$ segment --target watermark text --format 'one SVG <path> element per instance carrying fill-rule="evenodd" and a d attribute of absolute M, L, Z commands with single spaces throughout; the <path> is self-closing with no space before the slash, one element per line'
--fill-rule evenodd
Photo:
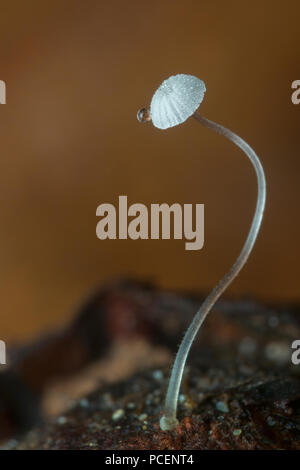
<path fill-rule="evenodd" d="M 151 204 L 149 210 L 146 205 L 139 203 L 132 204 L 128 208 L 127 196 L 119 196 L 119 204 L 117 209 L 113 204 L 107 203 L 100 204 L 97 208 L 96 215 L 101 218 L 96 227 L 96 235 L 100 240 L 111 239 L 125 239 L 129 238 L 133 240 L 141 239 L 145 240 L 149 239 L 156 240 L 160 239 L 169 240 L 170 238 L 177 239 L 185 239 L 185 250 L 201 250 L 204 244 L 204 204 L 195 204 L 194 209 L 192 204 L 184 204 L 183 208 L 178 202 L 171 205 L 165 203 L 159 204 Z"/>
<path fill-rule="evenodd" d="M 0 80 L 0 104 L 6 104 L 6 83 L 2 80 Z"/>
<path fill-rule="evenodd" d="M 291 85 L 291 88 L 296 90 L 292 93 L 291 97 L 291 100 L 293 104 L 298 105 L 300 102 L 300 80 L 294 80 Z"/>
<path fill-rule="evenodd" d="M 0 340 L 0 365 L 5 365 L 6 363 L 6 345 L 4 341 L 2 340 Z"/>

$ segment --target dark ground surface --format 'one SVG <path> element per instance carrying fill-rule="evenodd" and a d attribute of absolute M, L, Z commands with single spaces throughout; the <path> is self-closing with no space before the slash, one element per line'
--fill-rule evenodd
<path fill-rule="evenodd" d="M 0 420 L 4 448 L 59 449 L 282 449 L 300 449 L 300 367 L 291 364 L 291 343 L 300 337 L 300 318 L 298 306 L 264 306 L 249 300 L 222 300 L 210 314 L 190 354 L 180 397 L 179 413 L 180 425 L 172 432 L 162 432 L 158 425 L 170 370 L 170 366 L 141 367 L 133 374 L 115 383 L 96 387 L 92 393 L 76 401 L 72 400 L 59 415 L 45 418 L 43 424 L 36 424 L 41 417 L 40 403 L 50 384 L 67 376 L 82 374 L 88 365 L 108 355 L 113 344 L 123 341 L 131 342 L 138 337 L 151 346 L 153 354 L 162 345 L 173 353 L 203 297 L 162 291 L 141 283 L 123 282 L 109 285 L 96 294 L 80 311 L 68 328 L 21 350 L 12 351 L 11 367 L 1 375 L 0 390 L 1 399 Z"/>

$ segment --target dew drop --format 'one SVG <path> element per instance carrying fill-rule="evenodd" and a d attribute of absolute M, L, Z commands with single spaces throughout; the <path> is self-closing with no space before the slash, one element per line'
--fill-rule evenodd
<path fill-rule="evenodd" d="M 140 123 L 143 123 L 151 121 L 150 111 L 149 109 L 144 107 L 145 108 L 140 108 L 137 113 L 137 118 Z"/>

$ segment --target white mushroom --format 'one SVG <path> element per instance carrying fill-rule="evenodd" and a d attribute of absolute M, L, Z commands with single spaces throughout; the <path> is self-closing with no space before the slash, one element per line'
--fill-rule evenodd
<path fill-rule="evenodd" d="M 264 172 L 258 157 L 252 148 L 241 138 L 230 130 L 202 116 L 196 111 L 203 99 L 206 88 L 204 83 L 197 78 L 189 75 L 180 74 L 171 77 L 163 82 L 153 96 L 149 112 L 145 107 L 138 112 L 138 118 L 140 122 L 152 121 L 155 126 L 161 129 L 167 129 L 183 122 L 191 116 L 203 126 L 211 129 L 227 138 L 240 148 L 249 158 L 256 173 L 258 188 L 257 204 L 249 233 L 240 254 L 230 269 L 206 299 L 198 311 L 185 334 L 177 353 L 171 374 L 165 401 L 164 414 L 160 421 L 161 430 L 172 430 L 178 423 L 177 416 L 177 409 L 178 397 L 184 369 L 189 351 L 198 331 L 210 310 L 221 295 L 239 273 L 246 262 L 252 250 L 260 228 L 264 212 L 266 196 L 266 185 Z"/>
<path fill-rule="evenodd" d="M 185 121 L 197 110 L 203 99 L 206 88 L 203 81 L 191 75 L 179 74 L 169 78 L 162 83 L 153 96 L 150 108 L 150 114 L 154 126 L 163 129 L 175 126 Z"/>

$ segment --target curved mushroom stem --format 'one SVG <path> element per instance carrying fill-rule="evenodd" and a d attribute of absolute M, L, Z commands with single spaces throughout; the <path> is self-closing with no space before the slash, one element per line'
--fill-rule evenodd
<path fill-rule="evenodd" d="M 206 299 L 196 314 L 193 320 L 185 334 L 178 351 L 173 367 L 168 387 L 165 403 L 164 415 L 160 421 L 160 426 L 162 430 L 171 430 L 179 423 L 176 417 L 178 397 L 182 379 L 184 368 L 189 351 L 198 331 L 210 310 L 221 295 L 239 273 L 246 262 L 253 247 L 262 221 L 266 197 L 266 183 L 263 168 L 258 157 L 251 147 L 240 137 L 228 129 L 203 117 L 196 112 L 193 116 L 200 124 L 224 136 L 242 149 L 244 153 L 248 156 L 256 172 L 258 187 L 258 192 L 256 208 L 249 233 L 247 239 L 239 256 L 231 268 Z"/>

